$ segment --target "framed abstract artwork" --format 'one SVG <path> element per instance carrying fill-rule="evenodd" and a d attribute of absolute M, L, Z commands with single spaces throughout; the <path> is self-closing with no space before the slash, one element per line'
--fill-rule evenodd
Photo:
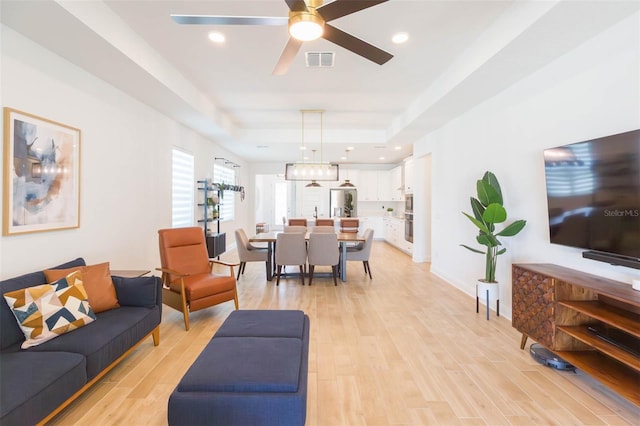
<path fill-rule="evenodd" d="M 3 235 L 9 235 L 74 228 L 79 227 L 80 185 L 80 156 L 81 130 L 27 113 L 4 107 L 4 156 L 3 215 Z"/>

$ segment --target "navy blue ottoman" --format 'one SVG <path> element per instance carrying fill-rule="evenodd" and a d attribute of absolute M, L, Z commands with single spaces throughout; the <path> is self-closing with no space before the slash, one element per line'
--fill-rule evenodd
<path fill-rule="evenodd" d="M 309 334 L 309 317 L 301 311 L 293 310 L 274 311 L 270 310 L 240 310 L 232 312 L 184 376 L 169 398 L 168 411 L 168 424 L 174 425 L 304 425 L 306 416 Z"/>

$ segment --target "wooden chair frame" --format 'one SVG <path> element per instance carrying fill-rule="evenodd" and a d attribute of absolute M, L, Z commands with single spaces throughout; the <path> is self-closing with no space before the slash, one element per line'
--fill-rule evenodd
<path fill-rule="evenodd" d="M 189 321 L 189 302 L 187 301 L 184 283 L 184 278 L 192 274 L 186 274 L 167 268 L 157 268 L 155 269 L 162 272 L 162 288 L 163 296 L 162 300 L 164 304 L 183 313 L 185 328 L 188 332 L 190 326 Z M 226 266 L 230 268 L 230 275 L 235 281 L 234 267 L 240 266 L 236 263 L 233 263 L 210 259 L 208 264 L 212 273 L 215 264 Z M 171 282 L 168 280 L 170 275 L 178 276 L 180 281 L 180 294 L 170 288 Z M 239 309 L 238 295 L 236 286 L 234 297 L 235 310 Z"/>

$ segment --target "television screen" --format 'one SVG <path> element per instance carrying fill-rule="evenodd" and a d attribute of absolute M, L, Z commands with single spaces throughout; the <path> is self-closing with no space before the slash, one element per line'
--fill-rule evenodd
<path fill-rule="evenodd" d="M 551 243 L 599 251 L 636 259 L 640 259 L 640 129 L 628 132 L 548 149 L 544 152 L 550 238 Z"/>

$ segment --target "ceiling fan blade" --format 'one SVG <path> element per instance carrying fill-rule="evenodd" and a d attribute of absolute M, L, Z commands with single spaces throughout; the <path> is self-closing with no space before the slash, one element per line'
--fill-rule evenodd
<path fill-rule="evenodd" d="M 290 37 L 273 71 L 272 75 L 282 75 L 286 74 L 290 66 L 298 52 L 303 42 L 294 38 Z"/>
<path fill-rule="evenodd" d="M 252 25 L 275 26 L 288 25 L 288 17 L 249 16 L 231 16 L 209 15 L 184 15 L 172 14 L 171 17 L 176 23 L 181 24 L 215 25 Z"/>
<path fill-rule="evenodd" d="M 371 61 L 381 65 L 393 58 L 393 55 L 381 49 L 351 35 L 337 28 L 325 23 L 323 38 L 336 44 Z"/>
<path fill-rule="evenodd" d="M 327 22 L 356 12 L 376 5 L 387 1 L 389 0 L 335 0 L 316 9 L 326 23 Z"/>
<path fill-rule="evenodd" d="M 294 12 L 301 11 L 308 11 L 306 4 L 303 0 L 285 0 L 290 10 Z"/>

